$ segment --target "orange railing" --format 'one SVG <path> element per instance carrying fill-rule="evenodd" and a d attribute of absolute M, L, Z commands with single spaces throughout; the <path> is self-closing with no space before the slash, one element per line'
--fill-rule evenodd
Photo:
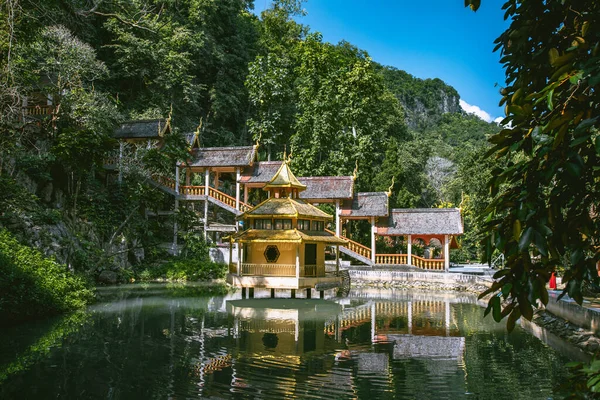
<path fill-rule="evenodd" d="M 205 187 L 203 186 L 180 186 L 179 189 L 179 193 L 183 195 L 198 196 L 203 196 L 205 193 Z"/>
<path fill-rule="evenodd" d="M 376 264 L 400 265 L 402 265 L 407 264 L 407 260 L 408 256 L 405 254 L 376 254 Z"/>
<path fill-rule="evenodd" d="M 444 259 L 428 259 L 413 255 L 412 256 L 412 265 L 421 268 L 431 270 L 445 270 Z"/>
<path fill-rule="evenodd" d="M 235 209 L 236 207 L 236 200 L 235 198 L 217 190 L 209 186 L 209 195 L 215 199 Z M 247 204 L 240 201 L 239 206 L 241 211 L 244 212 L 251 208 L 251 206 Z"/>
<path fill-rule="evenodd" d="M 153 175 L 152 179 L 161 185 L 169 188 L 175 190 L 175 180 L 170 178 L 159 175 Z"/>

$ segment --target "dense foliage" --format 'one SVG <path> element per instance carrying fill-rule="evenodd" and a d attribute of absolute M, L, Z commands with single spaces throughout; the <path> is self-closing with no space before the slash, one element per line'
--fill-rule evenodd
<path fill-rule="evenodd" d="M 600 3 L 584 1 L 542 2 L 521 2 L 510 0 L 505 3 L 506 17 L 511 19 L 511 27 L 497 39 L 497 48 L 501 49 L 507 78 L 501 103 L 506 105 L 507 116 L 503 122 L 512 126 L 489 139 L 494 145 L 490 152 L 499 160 L 499 166 L 492 171 L 491 189 L 494 198 L 487 210 L 486 227 L 488 234 L 486 241 L 488 259 L 497 249 L 506 256 L 508 269 L 499 272 L 491 292 L 499 292 L 507 301 L 502 307 L 499 296 L 492 297 L 489 308 L 497 321 L 508 315 L 508 324 L 511 329 L 520 316 L 531 319 L 534 306 L 539 302 L 547 304 L 548 296 L 545 286 L 551 273 L 559 267 L 564 267 L 565 293 L 580 303 L 583 299 L 581 288 L 583 281 L 598 282 L 597 264 L 600 260 L 598 245 L 600 222 L 597 211 L 600 197 L 600 138 L 597 131 L 600 121 L 598 86 L 600 82 L 600 19 Z"/>
<path fill-rule="evenodd" d="M 0 316 L 4 322 L 9 324 L 26 320 L 73 310 L 83 307 L 93 299 L 93 293 L 85 280 L 70 271 L 64 266 L 51 259 L 44 257 L 39 251 L 21 244 L 9 233 L 5 230 L 0 230 L 0 290 L 2 297 L 0 304 Z"/>

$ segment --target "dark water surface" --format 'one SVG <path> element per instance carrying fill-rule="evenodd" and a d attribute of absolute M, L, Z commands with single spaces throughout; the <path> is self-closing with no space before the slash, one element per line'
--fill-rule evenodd
<path fill-rule="evenodd" d="M 520 328 L 507 335 L 504 325 L 497 324 L 490 318 L 482 319 L 483 311 L 473 296 L 409 291 L 353 291 L 348 298 L 323 300 L 241 299 L 239 293 L 225 293 L 196 286 L 139 285 L 100 289 L 102 301 L 84 312 L 67 317 L 11 329 L 0 329 L 0 399 L 100 399 L 285 398 L 515 399 L 545 399 L 553 397 L 552 387 L 565 376 L 564 363 L 570 360 Z"/>

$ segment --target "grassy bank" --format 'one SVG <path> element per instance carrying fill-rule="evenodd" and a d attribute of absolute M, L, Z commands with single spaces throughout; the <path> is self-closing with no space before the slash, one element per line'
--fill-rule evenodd
<path fill-rule="evenodd" d="M 94 299 L 94 294 L 90 284 L 82 277 L 71 272 L 63 265 L 50 258 L 46 257 L 39 251 L 21 244 L 7 230 L 0 230 L 0 294 L 0 319 L 7 324 L 13 324 L 24 321 L 62 313 L 82 308 Z"/>

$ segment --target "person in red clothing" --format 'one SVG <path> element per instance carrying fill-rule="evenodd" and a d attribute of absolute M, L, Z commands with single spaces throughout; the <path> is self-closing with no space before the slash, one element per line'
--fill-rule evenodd
<path fill-rule="evenodd" d="M 555 272 L 552 272 L 552 274 L 549 283 L 549 287 L 550 289 L 555 290 L 557 289 L 556 276 Z"/>

